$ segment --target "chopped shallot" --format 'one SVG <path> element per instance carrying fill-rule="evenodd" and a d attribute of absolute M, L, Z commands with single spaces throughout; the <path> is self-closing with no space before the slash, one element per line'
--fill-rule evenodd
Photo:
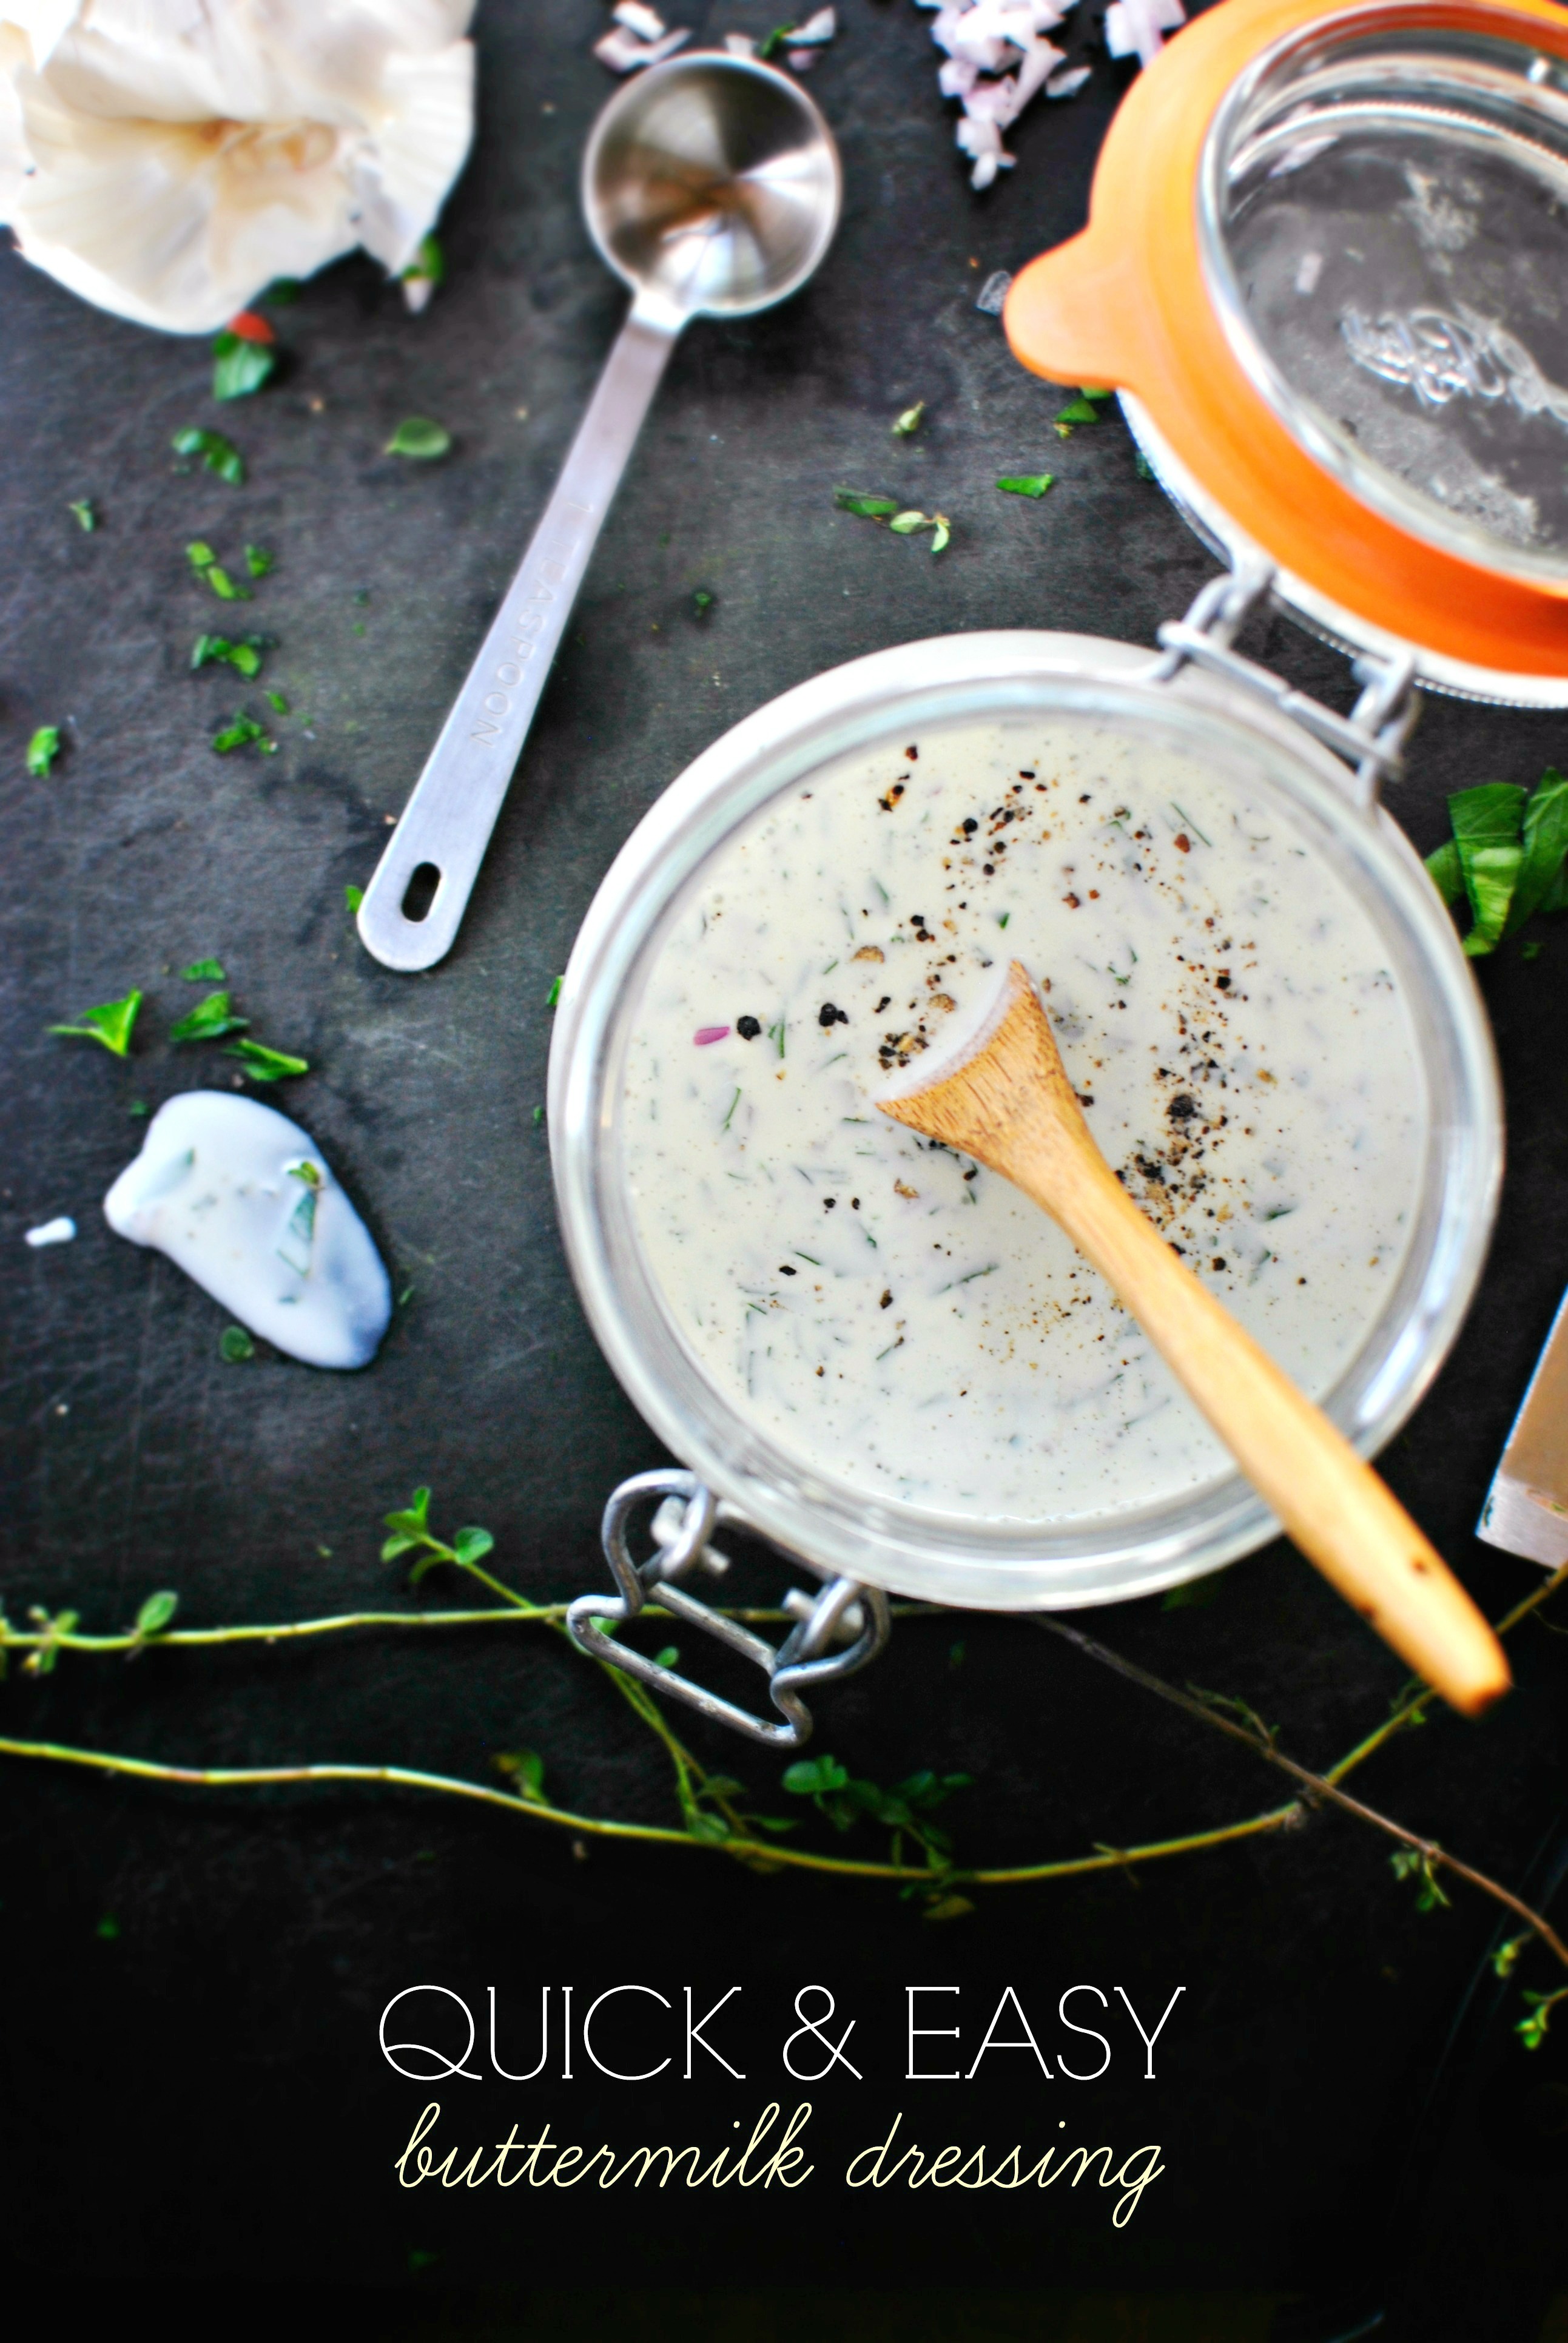
<path fill-rule="evenodd" d="M 1070 98 L 1091 78 L 1088 65 L 1067 66 L 1065 52 L 1044 36 L 1061 23 L 1077 0 L 916 0 L 916 5 L 933 12 L 932 41 L 947 54 L 938 75 L 941 95 L 962 105 L 964 117 L 955 127 L 955 144 L 972 159 L 971 186 L 982 190 L 1016 160 L 1003 146 L 1002 136 L 1040 90 L 1051 100 Z M 1113 0 L 1105 15 L 1106 44 L 1113 55 L 1135 55 L 1147 65 L 1162 45 L 1161 35 L 1186 22 L 1183 0 Z"/>
<path fill-rule="evenodd" d="M 1137 55 L 1141 65 L 1149 65 L 1163 45 L 1162 34 L 1177 29 L 1187 21 L 1181 0 L 1113 0 L 1105 15 L 1106 44 L 1111 56 Z"/>
<path fill-rule="evenodd" d="M 663 38 L 668 27 L 652 7 L 643 5 L 641 0 L 620 0 L 612 13 L 614 22 L 627 28 L 640 39 L 647 42 L 656 42 Z"/>
<path fill-rule="evenodd" d="M 683 45 L 690 37 L 689 29 L 677 29 L 650 43 L 639 39 L 630 29 L 618 25 L 593 45 L 593 54 L 612 71 L 625 74 L 656 64 Z"/>

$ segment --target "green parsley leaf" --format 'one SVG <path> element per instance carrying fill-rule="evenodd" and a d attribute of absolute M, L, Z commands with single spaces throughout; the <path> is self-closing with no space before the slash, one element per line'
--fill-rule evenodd
<path fill-rule="evenodd" d="M 279 306 L 287 306 L 296 303 L 300 298 L 301 287 L 300 280 L 291 277 L 281 277 L 273 281 L 258 298 Z"/>
<path fill-rule="evenodd" d="M 1046 473 L 1035 475 L 1003 476 L 998 478 L 995 485 L 1000 491 L 1037 499 L 1042 498 L 1054 484 L 1055 476 Z"/>
<path fill-rule="evenodd" d="M 1564 865 L 1568 850 L 1568 779 L 1550 766 L 1543 773 L 1525 805 L 1522 834 L 1523 860 L 1504 933 L 1513 934 L 1541 907 Z"/>
<path fill-rule="evenodd" d="M 563 976 L 558 975 L 553 980 L 547 997 L 546 1006 L 553 1010 L 558 1003 L 564 980 Z"/>
<path fill-rule="evenodd" d="M 298 1057 L 273 1050 L 248 1039 L 243 1039 L 228 1046 L 225 1052 L 240 1060 L 250 1078 L 256 1081 L 268 1082 L 307 1073 L 310 1069 L 307 1061 Z"/>
<path fill-rule="evenodd" d="M 786 44 L 789 38 L 798 28 L 794 20 L 789 23 L 776 25 L 758 44 L 755 54 L 759 62 L 767 62 Z"/>
<path fill-rule="evenodd" d="M 215 400 L 225 401 L 250 395 L 260 389 L 276 371 L 277 352 L 266 344 L 241 337 L 226 328 L 213 338 L 212 348 L 214 358 L 212 390 Z"/>
<path fill-rule="evenodd" d="M 194 982 L 204 981 L 225 982 L 226 971 L 214 957 L 193 961 L 180 971 L 181 980 Z"/>
<path fill-rule="evenodd" d="M 1080 397 L 1097 405 L 1107 402 L 1117 395 L 1111 388 L 1097 388 L 1080 386 Z"/>
<path fill-rule="evenodd" d="M 221 1358 L 229 1363 L 239 1363 L 253 1360 L 256 1354 L 255 1342 L 247 1330 L 237 1325 L 231 1325 L 224 1330 L 218 1346 Z"/>
<path fill-rule="evenodd" d="M 470 1526 L 457 1529 L 453 1540 L 453 1551 L 459 1564 L 477 1564 L 492 1551 L 495 1544 L 493 1534 L 482 1527 Z"/>
<path fill-rule="evenodd" d="M 1156 471 L 1141 449 L 1136 449 L 1135 454 L 1135 471 L 1138 478 L 1144 480 L 1154 481 L 1159 478 Z"/>
<path fill-rule="evenodd" d="M 71 1037 L 92 1038 L 122 1060 L 127 1056 L 135 1023 L 144 995 L 138 989 L 122 1000 L 85 1010 L 75 1023 L 53 1025 L 48 1030 L 53 1033 Z"/>
<path fill-rule="evenodd" d="M 259 743 L 264 754 L 276 753 L 276 743 L 270 739 L 262 725 L 246 714 L 236 714 L 232 723 L 213 736 L 211 745 L 216 751 L 226 754 L 252 743 Z"/>
<path fill-rule="evenodd" d="M 1079 396 L 1059 411 L 1055 419 L 1058 424 L 1074 425 L 1096 423 L 1100 418 L 1099 407 L 1095 398 L 1087 393 L 1080 392 Z"/>
<path fill-rule="evenodd" d="M 440 285 L 445 279 L 446 266 L 443 249 L 435 234 L 428 234 L 422 238 L 414 260 L 401 274 L 401 282 L 427 282 L 433 287 Z"/>
<path fill-rule="evenodd" d="M 247 543 L 244 548 L 246 566 L 251 577 L 259 578 L 269 574 L 275 565 L 275 557 L 271 552 L 256 545 Z"/>
<path fill-rule="evenodd" d="M 692 598 L 693 615 L 699 619 L 705 617 L 706 613 L 715 603 L 716 598 L 709 590 L 699 588 L 694 591 Z"/>
<path fill-rule="evenodd" d="M 286 715 L 290 712 L 288 700 L 282 692 L 268 689 L 265 696 L 276 714 Z"/>
<path fill-rule="evenodd" d="M 204 634 L 198 638 L 194 647 L 190 665 L 194 671 L 208 664 L 221 662 L 229 664 L 249 679 L 254 679 L 260 671 L 264 646 L 263 639 L 254 637 L 236 641 L 216 634 Z"/>
<path fill-rule="evenodd" d="M 85 498 L 69 501 L 67 508 L 75 516 L 82 530 L 86 533 L 92 533 L 97 528 L 98 523 L 95 504 L 91 498 Z"/>
<path fill-rule="evenodd" d="M 349 882 L 344 889 L 347 909 L 352 914 L 357 914 L 363 904 L 364 897 L 364 890 Z"/>
<path fill-rule="evenodd" d="M 187 543 L 186 549 L 192 568 L 199 575 L 203 573 L 216 561 L 216 557 L 212 548 L 204 541 L 196 540 Z"/>
<path fill-rule="evenodd" d="M 878 520 L 890 519 L 900 511 L 899 500 L 890 498 L 866 494 L 842 488 L 836 490 L 834 500 L 836 507 L 855 515 Z"/>
<path fill-rule="evenodd" d="M 452 445 L 451 436 L 443 426 L 427 418 L 409 417 L 398 424 L 384 452 L 418 460 L 431 460 L 446 456 Z"/>
<path fill-rule="evenodd" d="M 45 725 L 37 728 L 30 738 L 25 754 L 26 771 L 34 778 L 47 778 L 62 747 L 61 732 L 57 726 Z"/>
<path fill-rule="evenodd" d="M 926 402 L 920 399 L 901 413 L 891 427 L 893 436 L 909 437 L 918 430 L 924 414 Z"/>
<path fill-rule="evenodd" d="M 242 485 L 246 477 L 244 460 L 236 447 L 223 434 L 187 427 L 174 436 L 171 445 L 176 454 L 186 458 L 199 458 L 206 468 L 234 486 Z"/>
<path fill-rule="evenodd" d="M 172 1026 L 168 1037 L 172 1043 L 216 1039 L 246 1027 L 250 1021 L 232 1014 L 231 995 L 227 990 L 220 990 L 208 995 Z"/>

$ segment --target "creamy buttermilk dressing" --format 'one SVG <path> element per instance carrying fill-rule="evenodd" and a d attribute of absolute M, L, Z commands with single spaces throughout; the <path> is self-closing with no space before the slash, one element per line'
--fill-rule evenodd
<path fill-rule="evenodd" d="M 672 1326 L 730 1403 L 808 1466 L 866 1493 L 960 1516 L 1059 1523 L 1166 1501 L 1229 1472 L 1229 1460 L 1141 1332 L 1060 1232 L 1003 1180 L 879 1114 L 876 1096 L 994 984 L 996 962 L 1016 957 L 1040 980 L 1067 1069 L 1101 1149 L 1172 1245 L 1309 1393 L 1322 1396 L 1350 1362 L 1382 1305 L 1408 1241 L 1425 1143 L 1425 1096 L 1408 1011 L 1371 919 L 1280 808 L 1247 798 L 1179 751 L 1081 722 L 1011 720 L 946 731 L 819 773 L 718 854 L 655 961 L 639 1006 L 624 1080 L 625 1157 L 639 1240 Z"/>

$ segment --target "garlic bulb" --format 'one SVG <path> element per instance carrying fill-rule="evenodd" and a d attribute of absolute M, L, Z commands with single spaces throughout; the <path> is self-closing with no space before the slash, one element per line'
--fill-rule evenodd
<path fill-rule="evenodd" d="M 0 222 L 13 226 L 24 256 L 95 305 L 137 322 L 177 332 L 214 331 L 277 277 L 304 277 L 360 245 L 396 274 L 413 260 L 467 153 L 473 125 L 473 46 L 464 36 L 474 0 L 0 0 Z"/>

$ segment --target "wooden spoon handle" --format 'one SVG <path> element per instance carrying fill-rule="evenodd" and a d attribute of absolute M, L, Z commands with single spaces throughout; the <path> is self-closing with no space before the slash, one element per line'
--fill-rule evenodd
<path fill-rule="evenodd" d="M 1098 1162 L 1084 1165 L 1066 1194 L 1061 1181 L 1034 1185 L 1021 1164 L 1010 1175 L 1063 1227 L 1143 1327 L 1199 1408 L 1302 1550 L 1419 1675 L 1462 1714 L 1476 1715 L 1509 1687 L 1509 1666 L 1494 1633 L 1442 1558 L 1373 1470 L 1181 1262 L 1110 1172 Z"/>

